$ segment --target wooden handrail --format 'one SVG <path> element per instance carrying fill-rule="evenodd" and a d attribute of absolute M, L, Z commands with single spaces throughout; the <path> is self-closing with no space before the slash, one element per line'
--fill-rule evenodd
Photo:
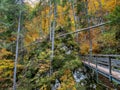
<path fill-rule="evenodd" d="M 97 57 L 120 57 L 120 55 L 116 55 L 110 54 L 111 55 L 107 54 L 109 55 L 104 54 L 106 55 L 102 54 L 92 54 L 92 56 Z M 81 55 L 84 56 L 91 56 L 88 54 L 86 55 Z"/>
<path fill-rule="evenodd" d="M 117 69 L 118 71 L 120 67 L 119 64 L 120 66 L 120 61 L 117 59 L 113 60 L 112 58 L 115 58 L 120 57 L 120 55 L 108 55 L 96 54 L 98 55 L 93 54 L 92 57 L 92 59 L 90 63 L 88 63 L 89 66 L 90 64 L 91 63 L 96 65 L 96 71 L 97 69 L 98 64 L 99 65 L 104 67 L 104 66 L 108 68 L 109 72 L 109 78 L 111 81 L 112 71 L 113 70 L 117 68 Z M 89 62 L 89 58 L 90 54 L 86 55 L 80 55 L 83 56 L 86 61 L 84 62 Z M 117 67 L 115 68 L 113 67 Z M 86 57 L 88 58 L 85 58 Z M 117 62 L 117 63 L 116 64 L 116 62 Z"/>
<path fill-rule="evenodd" d="M 107 68 L 108 72 L 107 71 L 106 74 L 107 74 L 110 81 L 114 80 L 112 79 L 113 77 L 113 75 L 116 79 L 116 76 L 114 76 L 113 72 L 115 71 L 113 70 L 118 70 L 117 72 L 119 73 L 119 67 L 120 69 L 119 64 L 119 60 L 117 60 L 117 63 L 115 67 L 116 67 L 118 68 L 114 68 L 114 64 L 113 66 L 114 62 L 116 63 L 116 61 L 114 61 L 113 62 L 112 57 L 120 57 L 120 55 L 92 55 L 93 57 L 91 61 L 95 61 L 93 62 L 89 62 L 89 56 L 91 55 L 83 55 L 83 59 L 84 59 L 83 63 L 87 64 L 89 66 L 93 67 L 94 64 L 94 68 L 97 74 L 98 72 L 100 67 Z M 104 61 L 105 59 L 105 63 Z M 86 57 L 88 58 L 85 58 Z M 86 60 L 88 61 L 85 61 Z M 103 72 L 105 73 L 104 71 Z"/>

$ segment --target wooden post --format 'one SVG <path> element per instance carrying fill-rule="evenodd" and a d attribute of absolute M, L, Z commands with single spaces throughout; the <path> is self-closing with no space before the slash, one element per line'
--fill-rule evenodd
<path fill-rule="evenodd" d="M 111 65 L 111 57 L 109 55 L 108 59 L 109 57 L 109 80 L 112 81 L 112 78 L 111 75 L 112 77 L 111 68 L 112 70 Z"/>

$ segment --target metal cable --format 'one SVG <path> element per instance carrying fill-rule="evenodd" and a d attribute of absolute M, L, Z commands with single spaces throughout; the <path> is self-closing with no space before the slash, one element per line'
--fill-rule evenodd
<path fill-rule="evenodd" d="M 21 17 L 22 13 L 20 9 L 19 14 L 18 27 L 17 36 L 16 49 L 15 59 L 14 64 L 14 75 L 13 86 L 13 90 L 16 90 L 16 80 L 17 68 L 18 54 L 19 48 L 18 50 L 19 46 L 19 36 L 20 38 L 19 34 L 21 29 Z M 22 4 L 22 0 L 20 0 L 20 6 Z"/>
<path fill-rule="evenodd" d="M 86 28 L 78 29 L 76 31 L 63 34 L 60 35 L 55 38 L 59 38 L 70 34 L 74 34 L 80 32 L 89 30 L 95 28 L 105 25 L 111 23 L 111 21 L 109 21 L 104 23 L 103 23 L 92 26 Z"/>
<path fill-rule="evenodd" d="M 52 27 L 52 31 L 51 29 L 52 33 L 51 32 L 52 36 L 51 34 L 52 38 L 51 36 L 52 41 L 52 45 L 51 52 L 52 50 L 51 54 L 50 67 L 50 77 L 52 75 L 53 71 L 52 63 L 54 55 L 54 37 L 56 24 L 56 21 L 57 9 L 56 1 L 54 1 L 54 19 Z"/>
<path fill-rule="evenodd" d="M 77 30 L 76 19 L 76 17 L 74 9 L 74 1 L 75 0 L 71 1 L 72 5 L 71 3 L 72 7 L 73 14 L 75 26 L 75 30 Z M 76 38 L 78 43 L 78 33 L 76 33 Z"/>

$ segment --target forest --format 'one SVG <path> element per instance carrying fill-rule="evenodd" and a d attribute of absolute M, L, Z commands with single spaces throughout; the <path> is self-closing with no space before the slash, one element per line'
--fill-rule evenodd
<path fill-rule="evenodd" d="M 0 90 L 60 90 L 114 90 L 110 88 L 100 84 L 95 80 L 94 81 L 93 71 L 84 68 L 84 65 L 82 61 L 82 56 L 87 55 L 120 55 L 120 0 L 0 0 Z M 75 74 L 76 75 L 77 71 L 82 78 L 83 79 L 77 80 L 75 78 Z M 112 83 L 115 85 L 117 83 Z M 120 90 L 119 88 L 115 90 Z M 120 57 L 116 59 L 120 59 Z M 120 70 L 120 66 L 118 69 Z"/>

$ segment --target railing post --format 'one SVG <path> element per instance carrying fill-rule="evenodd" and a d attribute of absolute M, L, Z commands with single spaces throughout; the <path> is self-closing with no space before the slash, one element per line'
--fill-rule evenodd
<path fill-rule="evenodd" d="M 84 62 L 85 60 L 84 61 L 84 56 L 82 55 L 80 55 L 82 61 Z"/>
<path fill-rule="evenodd" d="M 83 57 L 85 63 L 86 59 L 86 56 L 85 55 Z"/>
<path fill-rule="evenodd" d="M 111 57 L 109 55 L 108 59 L 109 57 L 109 80 L 112 81 L 112 73 L 111 70 L 112 72 L 111 63 Z"/>
<path fill-rule="evenodd" d="M 97 57 L 95 57 L 95 61 L 96 67 L 96 80 L 98 84 L 98 66 Z"/>
<path fill-rule="evenodd" d="M 97 63 L 98 65 L 97 58 L 96 56 L 95 59 L 96 63 L 95 61 L 96 65 L 96 70 L 97 68 Z"/>

